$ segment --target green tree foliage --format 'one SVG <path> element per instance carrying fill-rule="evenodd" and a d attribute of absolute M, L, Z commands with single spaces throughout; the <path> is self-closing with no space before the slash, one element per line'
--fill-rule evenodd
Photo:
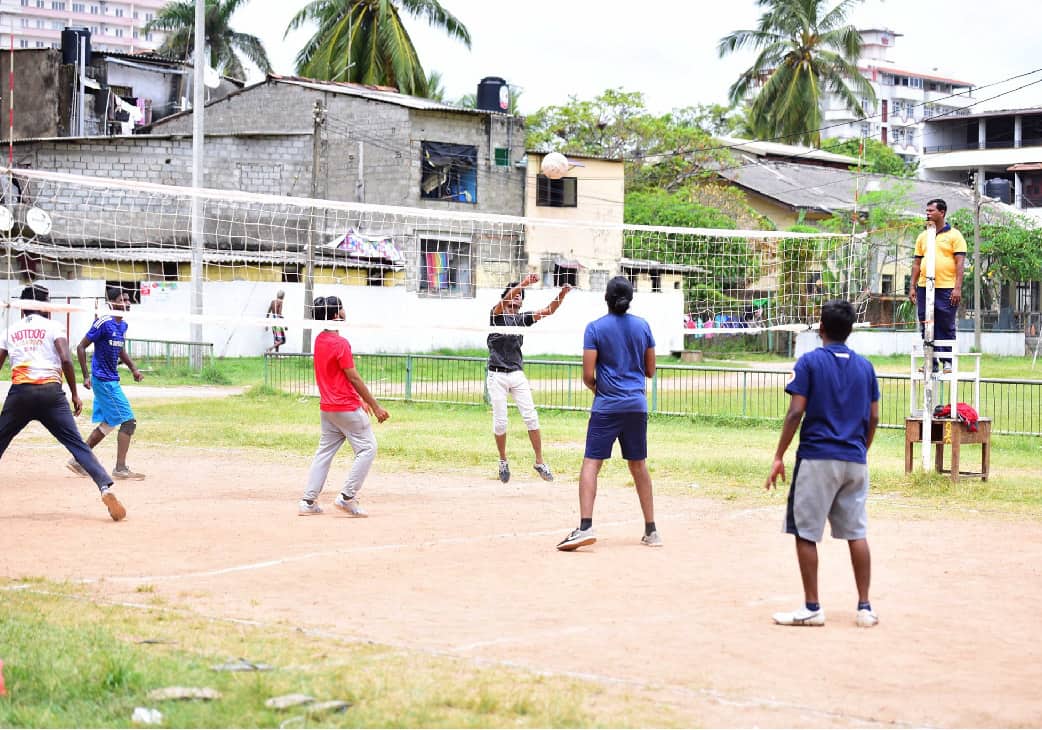
<path fill-rule="evenodd" d="M 715 309 L 741 310 L 741 302 L 725 294 L 724 290 L 743 286 L 749 279 L 759 274 L 749 240 L 743 237 L 727 239 L 704 235 L 627 229 L 624 245 L 624 255 L 631 258 L 691 267 L 685 274 L 686 312 L 708 304 Z M 706 228 L 735 229 L 735 221 L 719 211 L 685 199 L 682 194 L 673 194 L 660 190 L 647 190 L 626 195 L 625 220 L 627 224 L 685 228 Z"/>
<path fill-rule="evenodd" d="M 204 15 L 205 43 L 209 56 L 209 65 L 228 77 L 243 80 L 246 75 L 240 55 L 266 73 L 271 72 L 271 65 L 263 44 L 257 36 L 236 32 L 230 25 L 231 17 L 247 0 L 206 0 Z M 144 33 L 160 31 L 168 35 L 158 50 L 161 55 L 188 61 L 194 52 L 195 14 L 195 0 L 180 0 L 166 4 L 160 9 L 154 18 L 143 26 Z"/>
<path fill-rule="evenodd" d="M 876 139 L 864 139 L 864 147 L 862 171 L 907 178 L 914 177 L 917 171 L 918 163 L 907 163 L 892 148 Z M 850 139 L 837 143 L 830 140 L 822 146 L 830 152 L 847 155 L 857 158 L 862 141 L 855 139 Z"/>
<path fill-rule="evenodd" d="M 635 191 L 658 188 L 674 191 L 693 181 L 711 176 L 705 165 L 714 160 L 727 158 L 701 124 L 710 113 L 703 108 L 679 109 L 659 116 L 648 111 L 642 93 L 610 88 L 592 100 L 580 100 L 573 96 L 567 104 L 542 108 L 526 118 L 526 145 L 529 149 L 622 159 L 626 162 L 626 191 Z"/>
<path fill-rule="evenodd" d="M 994 306 L 999 304 L 1002 286 L 1024 281 L 1036 281 L 1042 279 L 1042 230 L 1031 220 L 1021 216 L 1005 216 L 983 217 L 980 231 L 981 279 L 985 300 Z M 974 228 L 972 210 L 961 209 L 951 213 L 947 219 L 950 224 L 962 232 L 971 249 L 967 256 L 963 288 L 963 299 L 970 306 L 973 300 L 973 266 L 972 237 Z"/>
<path fill-rule="evenodd" d="M 443 29 L 449 36 L 462 42 L 469 48 L 471 44 L 470 34 L 464 25 L 436 0 L 311 0 L 290 22 L 287 33 L 309 23 L 316 23 L 318 29 L 296 56 L 297 73 L 315 79 L 356 82 L 393 87 L 406 94 L 424 96 L 428 88 L 428 78 L 400 15 L 402 10 L 417 18 L 426 19 L 431 26 Z"/>
<path fill-rule="evenodd" d="M 859 98 L 875 99 L 874 91 L 858 70 L 857 61 L 861 48 L 861 39 L 855 27 L 847 22 L 847 15 L 858 0 L 843 0 L 829 10 L 822 0 L 758 0 L 758 5 L 766 9 L 755 29 L 733 31 L 718 42 L 718 52 L 721 57 L 749 47 L 760 51 L 753 63 L 729 89 L 731 106 L 738 107 L 749 93 L 762 83 L 748 113 L 753 130 L 760 139 L 778 139 L 783 142 L 819 145 L 822 122 L 822 102 L 830 95 L 834 95 L 857 116 L 865 116 Z"/>

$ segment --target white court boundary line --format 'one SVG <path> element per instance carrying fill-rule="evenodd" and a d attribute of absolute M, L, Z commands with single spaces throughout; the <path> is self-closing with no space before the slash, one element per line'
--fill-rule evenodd
<path fill-rule="evenodd" d="M 664 691 L 678 696 L 711 700 L 727 707 L 793 710 L 814 716 L 839 721 L 846 725 L 916 728 L 933 728 L 925 723 L 894 720 L 887 721 L 874 718 L 848 714 L 762 697 L 737 697 L 711 688 L 692 688 L 680 685 L 644 681 L 596 673 L 546 669 L 518 661 L 490 659 L 457 653 L 456 649 L 442 650 L 422 645 L 381 640 L 375 643 L 398 650 L 461 660 L 483 668 L 511 668 L 549 678 L 564 677 L 604 685 L 631 687 L 653 693 Z M 185 609 L 132 602 L 114 601 L 32 588 L 30 584 L 20 584 L 12 586 L 0 587 L 2 591 L 17 592 L 75 600 L 92 604 L 126 608 L 136 610 L 157 611 L 200 618 L 213 623 L 225 623 L 264 629 L 273 633 L 295 631 L 311 637 L 331 639 L 352 644 L 371 644 L 369 639 L 346 636 L 326 630 L 316 630 L 232 617 L 202 615 Z"/>

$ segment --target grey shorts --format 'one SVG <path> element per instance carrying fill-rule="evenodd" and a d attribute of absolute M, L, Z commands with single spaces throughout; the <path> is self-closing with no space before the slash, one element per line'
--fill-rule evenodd
<path fill-rule="evenodd" d="M 823 539 L 826 518 L 831 526 L 831 533 L 834 538 L 846 540 L 865 539 L 867 532 L 866 502 L 869 482 L 867 465 L 843 461 L 798 459 L 795 466 L 787 506 L 784 532 L 816 543 Z"/>

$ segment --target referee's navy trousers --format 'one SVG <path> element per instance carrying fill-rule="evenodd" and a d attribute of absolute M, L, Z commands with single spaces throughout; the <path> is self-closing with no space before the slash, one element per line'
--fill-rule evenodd
<path fill-rule="evenodd" d="M 935 289 L 934 304 L 934 340 L 955 340 L 957 336 L 956 327 L 956 321 L 958 306 L 951 304 L 950 299 L 953 289 Z M 916 301 L 921 334 L 925 338 L 926 302 L 926 292 L 925 287 L 917 287 L 917 294 Z M 951 352 L 951 346 L 935 347 L 935 353 Z M 949 358 L 941 358 L 942 362 L 950 362 Z"/>
<path fill-rule="evenodd" d="M 113 480 L 83 440 L 74 420 L 73 414 L 61 385 L 57 383 L 41 384 L 16 384 L 11 386 L 0 414 L 0 458 L 12 440 L 31 420 L 38 420 L 70 452 L 75 459 L 88 473 L 100 489 L 112 484 Z"/>

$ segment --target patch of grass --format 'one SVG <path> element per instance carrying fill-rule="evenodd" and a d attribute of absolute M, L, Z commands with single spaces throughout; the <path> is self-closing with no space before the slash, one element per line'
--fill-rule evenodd
<path fill-rule="evenodd" d="M 186 612 L 98 605 L 78 599 L 70 586 L 46 585 L 29 590 L 5 590 L 0 616 L 0 644 L 3 648 L 8 695 L 0 699 L 0 727 L 128 727 L 134 706 L 154 707 L 163 712 L 166 727 L 277 727 L 288 720 L 296 726 L 349 727 L 500 727 L 679 726 L 691 724 L 648 696 L 605 696 L 604 687 L 565 678 L 548 678 L 514 670 L 478 668 L 463 660 L 432 656 L 343 639 L 317 637 L 288 626 L 248 627 L 198 618 Z M 301 710 L 275 711 L 263 706 L 269 697 L 300 692 L 321 700 L 340 699 L 353 703 L 346 712 L 304 720 Z M 218 690 L 223 698 L 210 702 L 148 701 L 148 691 L 167 686 L 209 687 Z M 253 673 L 214 672 L 211 667 L 239 657 L 275 666 L 274 671 Z"/>

